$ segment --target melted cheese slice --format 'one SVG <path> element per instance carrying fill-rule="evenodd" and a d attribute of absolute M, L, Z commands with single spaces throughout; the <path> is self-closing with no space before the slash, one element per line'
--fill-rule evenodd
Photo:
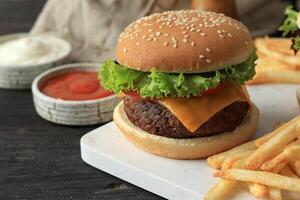
<path fill-rule="evenodd" d="M 215 95 L 186 98 L 171 98 L 167 97 L 159 100 L 159 102 L 169 109 L 169 111 L 173 113 L 177 118 L 190 132 L 194 132 L 203 124 L 219 111 L 236 101 L 245 101 L 249 102 L 249 96 L 246 88 L 242 86 L 236 85 L 227 85 L 222 91 Z"/>

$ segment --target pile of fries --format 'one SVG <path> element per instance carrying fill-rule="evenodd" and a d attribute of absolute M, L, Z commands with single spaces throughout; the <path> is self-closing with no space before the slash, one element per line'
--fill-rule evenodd
<path fill-rule="evenodd" d="M 241 145 L 230 150 L 210 157 L 207 159 L 208 165 L 217 170 L 214 175 L 214 176 L 222 178 L 206 195 L 205 200 L 223 200 L 232 195 L 233 189 L 242 183 L 248 187 L 251 194 L 256 198 L 261 199 L 261 198 L 275 200 L 287 199 L 282 196 L 282 190 L 297 192 L 300 194 L 300 115 L 290 121 L 281 125 L 275 130 L 257 139 Z"/>
<path fill-rule="evenodd" d="M 259 38 L 254 41 L 255 45 L 257 49 L 258 58 L 257 62 L 256 71 L 257 72 L 253 80 L 250 81 L 249 84 L 274 83 L 300 83 L 300 51 L 295 55 L 294 51 L 290 49 L 291 45 L 291 40 L 284 38 L 272 38 L 267 37 L 263 38 Z"/>

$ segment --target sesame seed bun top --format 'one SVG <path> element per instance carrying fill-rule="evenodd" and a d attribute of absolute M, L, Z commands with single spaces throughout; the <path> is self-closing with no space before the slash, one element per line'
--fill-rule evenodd
<path fill-rule="evenodd" d="M 253 46 L 251 36 L 248 30 L 243 24 L 236 20 L 221 14 L 210 12 L 195 10 L 185 10 L 183 11 L 170 11 L 162 13 L 157 13 L 140 19 L 130 24 L 120 36 L 118 42 L 116 50 L 116 57 L 118 62 L 131 68 L 142 71 L 149 71 L 153 68 L 160 72 L 189 73 L 195 73 L 213 71 L 244 62 L 252 52 Z"/>

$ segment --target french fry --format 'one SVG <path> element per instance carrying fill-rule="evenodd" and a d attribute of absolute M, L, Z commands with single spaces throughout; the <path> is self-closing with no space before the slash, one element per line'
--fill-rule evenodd
<path fill-rule="evenodd" d="M 275 131 L 271 131 L 273 132 L 268 133 L 265 135 L 255 140 L 255 143 L 256 147 L 260 147 L 262 145 L 277 134 L 279 132 Z"/>
<path fill-rule="evenodd" d="M 298 104 L 299 107 L 300 105 L 300 88 L 297 88 L 296 91 L 296 96 Z"/>
<path fill-rule="evenodd" d="M 268 188 L 265 186 L 260 184 L 252 183 L 248 183 L 249 190 L 250 192 L 255 198 L 260 199 L 265 197 L 268 196 L 269 192 Z"/>
<path fill-rule="evenodd" d="M 283 122 L 281 121 L 276 123 L 273 125 L 274 130 L 275 129 L 276 129 L 280 127 L 286 123 L 287 122 Z"/>
<path fill-rule="evenodd" d="M 298 122 L 299 122 L 300 118 L 300 116 L 298 116 L 294 118 L 288 122 L 285 123 L 280 126 L 275 130 L 255 140 L 255 144 L 258 148 L 259 147 L 276 135 L 285 129 L 289 126 Z"/>
<path fill-rule="evenodd" d="M 291 41 L 290 39 L 278 38 L 270 38 L 266 37 L 263 39 L 259 39 L 255 40 L 255 45 L 258 50 L 258 51 L 271 58 L 287 64 L 288 65 L 299 65 L 300 61 L 300 54 L 294 55 L 293 51 L 290 48 Z"/>
<path fill-rule="evenodd" d="M 228 169 L 232 168 L 233 164 L 233 163 L 237 160 L 232 157 L 227 157 L 229 158 L 226 158 L 222 164 L 221 168 L 222 170 L 227 169 Z"/>
<path fill-rule="evenodd" d="M 262 165 L 261 169 L 267 171 L 271 171 L 279 165 L 298 160 L 300 160 L 300 145 L 293 145 L 284 149 L 284 151 L 271 160 L 267 162 L 266 162 Z"/>
<path fill-rule="evenodd" d="M 221 200 L 225 199 L 231 195 L 233 190 L 236 186 L 237 181 L 231 180 L 221 179 L 218 183 L 211 188 L 205 196 L 204 200 Z M 238 156 L 234 155 L 234 156 L 226 158 L 222 164 L 222 169 L 228 169 L 232 167 L 237 167 L 235 168 L 242 167 L 245 160 L 245 158 L 241 158 L 246 156 L 247 155 L 242 156 Z M 242 152 L 241 154 L 244 154 L 249 151 L 244 151 L 246 152 Z"/>
<path fill-rule="evenodd" d="M 281 190 L 277 188 L 271 187 L 269 189 L 269 199 L 272 200 L 282 200 Z"/>
<path fill-rule="evenodd" d="M 286 156 L 289 156 L 294 152 L 294 157 L 298 157 L 297 152 L 294 151 L 295 150 L 293 146 L 298 146 L 300 145 L 300 141 L 298 138 L 297 140 L 289 144 L 287 148 L 281 153 L 271 160 L 267 161 L 262 165 L 261 169 L 267 171 L 277 173 L 289 162 L 289 159 L 290 159 L 294 160 L 290 157 L 290 158 L 286 159 L 285 155 Z M 287 149 L 292 148 L 291 151 Z M 294 159 L 295 161 L 296 159 L 296 158 Z M 284 160 L 285 158 L 286 160 Z"/>
<path fill-rule="evenodd" d="M 241 153 L 239 156 L 234 157 L 230 157 L 225 160 L 222 165 L 222 170 L 227 169 L 233 168 L 236 169 L 242 169 L 244 166 L 245 160 L 246 160 L 248 155 L 252 153 L 253 153 L 254 150 L 249 150 L 249 151 Z M 248 183 L 249 190 L 252 195 L 257 198 L 263 198 L 267 196 L 268 194 L 268 188 L 265 186 L 260 184 L 252 183 Z M 241 155 L 242 154 L 244 155 Z"/>
<path fill-rule="evenodd" d="M 221 179 L 218 183 L 211 188 L 206 194 L 204 198 L 206 200 L 225 200 L 225 197 L 229 197 L 231 195 L 234 188 L 235 186 L 236 188 L 236 181 L 232 180 L 229 180 Z"/>
<path fill-rule="evenodd" d="M 290 39 L 286 38 L 271 38 L 266 36 L 265 39 L 265 46 L 269 49 L 273 51 L 280 52 L 282 54 L 288 55 L 295 56 L 294 52 L 293 51 L 290 47 L 292 43 L 292 41 Z"/>
<path fill-rule="evenodd" d="M 231 156 L 235 156 L 241 153 L 245 152 L 249 150 L 253 150 L 257 148 L 256 147 L 254 143 L 254 141 L 251 141 L 236 147 L 232 149 L 222 153 L 212 156 L 208 157 L 207 159 L 208 165 L 215 169 L 220 169 L 222 165 L 222 164 L 226 158 Z"/>
<path fill-rule="evenodd" d="M 253 79 L 247 82 L 247 84 L 275 83 L 300 83 L 300 56 L 299 52 L 296 56 L 290 47 L 291 45 L 291 40 L 284 38 L 272 38 L 266 37 L 264 38 L 259 38 L 254 41 L 255 45 L 257 49 L 257 53 L 259 58 L 257 62 L 256 69 L 256 74 Z"/>
<path fill-rule="evenodd" d="M 283 169 L 286 165 L 286 163 L 280 163 L 277 165 L 273 167 L 275 168 L 270 169 L 269 172 L 275 173 L 279 173 L 281 169 Z M 267 171 L 269 170 L 264 170 Z"/>
<path fill-rule="evenodd" d="M 297 175 L 298 176 L 300 177 L 300 161 L 294 161 L 296 162 L 292 162 L 288 164 L 291 168 Z"/>
<path fill-rule="evenodd" d="M 223 199 L 228 196 L 228 194 L 232 192 L 238 181 L 243 181 L 248 185 L 250 193 L 256 198 L 261 199 L 266 198 L 268 195 L 270 200 L 282 200 L 281 189 L 286 190 L 295 191 L 300 193 L 300 181 L 299 177 L 300 173 L 300 115 L 285 123 L 281 123 L 277 129 L 262 137 L 228 151 L 208 158 L 208 162 L 216 168 L 221 170 L 216 172 L 214 175 L 221 178 L 221 182 L 219 183 L 210 190 L 205 199 Z M 260 169 L 267 171 L 252 171 Z"/>
<path fill-rule="evenodd" d="M 299 125 L 299 117 L 300 116 L 296 117 L 297 121 L 296 122 L 291 124 L 284 129 L 279 132 L 274 136 L 262 145 L 246 160 L 246 164 L 245 165 L 246 169 L 259 169 L 264 162 L 274 157 L 280 153 L 285 147 L 287 145 L 293 141 L 298 135 L 297 131 L 296 131 Z"/>
<path fill-rule="evenodd" d="M 300 83 L 300 71 L 292 70 L 271 70 L 267 71 L 264 71 L 258 75 L 264 80 L 264 83 L 292 83 L 296 84 Z M 262 83 L 261 81 L 260 83 Z"/>
<path fill-rule="evenodd" d="M 290 165 L 287 165 L 280 170 L 280 174 L 286 176 L 294 178 L 299 178 L 289 166 Z"/>
<path fill-rule="evenodd" d="M 233 168 L 236 169 L 242 169 L 244 166 L 245 161 L 250 154 L 253 153 L 254 150 L 249 150 L 247 151 L 242 153 L 236 156 L 230 157 L 229 157 L 223 162 L 222 166 L 222 170 L 227 169 Z M 268 189 L 266 186 L 254 183 L 248 183 L 249 190 L 252 194 L 254 196 L 257 198 L 262 198 L 267 196 L 268 194 Z"/>
<path fill-rule="evenodd" d="M 240 169 L 226 169 L 228 170 L 217 171 L 215 174 L 216 177 L 219 177 L 231 180 L 242 181 L 248 182 L 257 183 L 268 186 L 292 191 L 300 192 L 300 179 L 293 178 L 280 175 L 268 172 L 262 171 L 256 171 Z"/>
<path fill-rule="evenodd" d="M 233 156 L 227 157 L 222 164 L 222 165 L 221 169 L 238 168 L 243 168 L 244 163 L 247 157 L 251 155 L 254 151 L 255 150 L 249 150 L 245 151 Z"/>
<path fill-rule="evenodd" d="M 289 152 L 287 155 L 286 148 L 284 151 L 271 160 L 266 161 L 261 167 L 262 170 L 271 172 L 275 173 L 279 173 L 286 165 L 288 161 L 289 160 L 284 157 L 289 155 Z M 300 144 L 300 140 L 299 139 L 295 141 L 288 145 L 288 147 L 290 147 L 294 145 L 298 145 Z"/>

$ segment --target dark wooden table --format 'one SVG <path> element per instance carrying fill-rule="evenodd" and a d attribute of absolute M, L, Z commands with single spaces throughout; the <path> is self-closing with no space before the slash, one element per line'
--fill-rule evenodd
<path fill-rule="evenodd" d="M 91 130 L 97 127 L 73 127 L 61 126 L 50 123 L 40 118 L 36 113 L 33 106 L 31 91 L 13 91 L 0 89 L 0 200 L 17 199 L 126 199 L 130 200 L 151 199 L 161 199 L 160 197 L 134 186 L 108 174 L 89 166 L 82 161 L 80 157 L 80 149 L 79 142 L 82 135 Z M 0 34 L 28 31 L 36 17 L 42 8 L 45 0 L 0 0 Z"/>

